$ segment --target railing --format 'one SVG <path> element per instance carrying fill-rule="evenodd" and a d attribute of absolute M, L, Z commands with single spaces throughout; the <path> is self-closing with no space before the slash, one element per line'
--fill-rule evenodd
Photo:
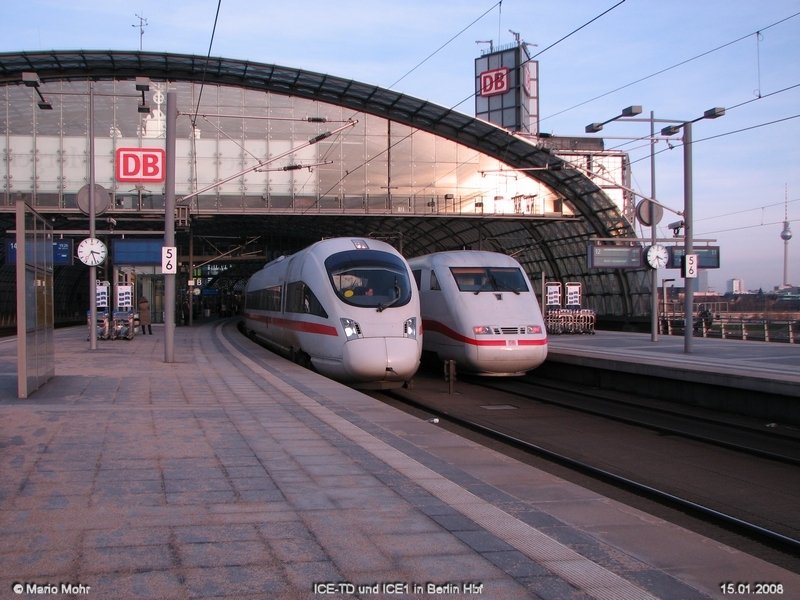
<path fill-rule="evenodd" d="M 694 335 L 702 337 L 758 341 L 792 343 L 797 343 L 800 336 L 800 320 L 786 320 L 721 318 L 708 321 L 696 317 Z M 683 316 L 671 315 L 660 318 L 661 333 L 669 335 L 683 335 L 685 324 Z"/>

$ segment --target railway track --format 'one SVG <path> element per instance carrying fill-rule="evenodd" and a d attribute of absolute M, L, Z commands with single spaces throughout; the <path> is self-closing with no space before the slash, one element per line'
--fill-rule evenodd
<path fill-rule="evenodd" d="M 800 483 L 795 469 L 800 461 L 800 431 L 778 424 L 745 424 L 738 418 L 714 419 L 711 413 L 670 408 L 662 403 L 550 382 L 538 383 L 523 379 L 458 381 L 456 394 L 446 394 L 447 385 L 437 379 L 419 379 L 413 390 L 390 391 L 391 401 L 486 437 L 492 441 L 557 464 L 588 477 L 720 529 L 770 552 L 768 559 L 793 569 L 800 569 L 800 520 L 796 508 L 800 499 Z"/>

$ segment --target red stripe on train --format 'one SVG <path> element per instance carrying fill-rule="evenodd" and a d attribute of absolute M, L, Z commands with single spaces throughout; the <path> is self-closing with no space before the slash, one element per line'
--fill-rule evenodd
<path fill-rule="evenodd" d="M 459 342 L 477 346 L 500 347 L 505 347 L 507 338 L 499 340 L 481 340 L 465 336 L 450 328 L 446 325 L 440 322 L 431 320 L 424 320 L 423 322 L 426 332 L 434 331 Z M 522 346 L 540 346 L 547 345 L 547 338 L 540 339 L 517 339 L 517 345 Z"/>
<path fill-rule="evenodd" d="M 338 336 L 338 332 L 336 328 L 332 326 L 293 319 L 289 319 L 258 314 L 250 313 L 244 313 L 246 318 L 252 320 L 262 322 L 269 327 L 274 327 L 307 333 L 332 336 Z"/>

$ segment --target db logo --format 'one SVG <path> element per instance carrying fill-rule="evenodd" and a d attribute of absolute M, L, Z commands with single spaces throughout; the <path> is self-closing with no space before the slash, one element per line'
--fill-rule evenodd
<path fill-rule="evenodd" d="M 506 67 L 483 72 L 479 75 L 480 87 L 480 96 L 490 96 L 505 93 L 509 91 L 509 68 Z"/>
<path fill-rule="evenodd" d="M 117 148 L 116 153 L 116 180 L 120 182 L 135 182 L 139 183 L 156 182 L 161 182 L 165 180 L 165 150 L 158 148 Z"/>

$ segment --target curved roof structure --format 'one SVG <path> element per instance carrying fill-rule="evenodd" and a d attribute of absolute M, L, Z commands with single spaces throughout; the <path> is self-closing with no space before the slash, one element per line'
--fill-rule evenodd
<path fill-rule="evenodd" d="M 120 81 L 145 76 L 152 80 L 226 86 L 312 100 L 375 116 L 443 138 L 493 157 L 512 170 L 544 184 L 571 207 L 572 218 L 553 219 L 512 215 L 488 216 L 445 213 L 426 215 L 370 214 L 368 210 L 356 217 L 328 211 L 320 213 L 253 215 L 218 214 L 213 220 L 198 220 L 191 225 L 195 236 L 211 235 L 212 231 L 229 231 L 241 235 L 267 235 L 290 251 L 321 237 L 336 235 L 372 235 L 395 237 L 406 256 L 462 247 L 490 249 L 513 254 L 537 281 L 542 273 L 549 280 L 582 282 L 585 304 L 604 315 L 627 316 L 647 313 L 650 286 L 644 270 L 588 269 L 586 260 L 587 244 L 591 238 L 635 238 L 632 226 L 605 193 L 587 177 L 540 144 L 464 114 L 418 98 L 357 81 L 287 67 L 232 59 L 161 53 L 157 52 L 107 51 L 49 51 L 0 54 L 0 84 L 20 86 L 23 72 L 36 72 L 42 83 L 62 81 Z"/>

